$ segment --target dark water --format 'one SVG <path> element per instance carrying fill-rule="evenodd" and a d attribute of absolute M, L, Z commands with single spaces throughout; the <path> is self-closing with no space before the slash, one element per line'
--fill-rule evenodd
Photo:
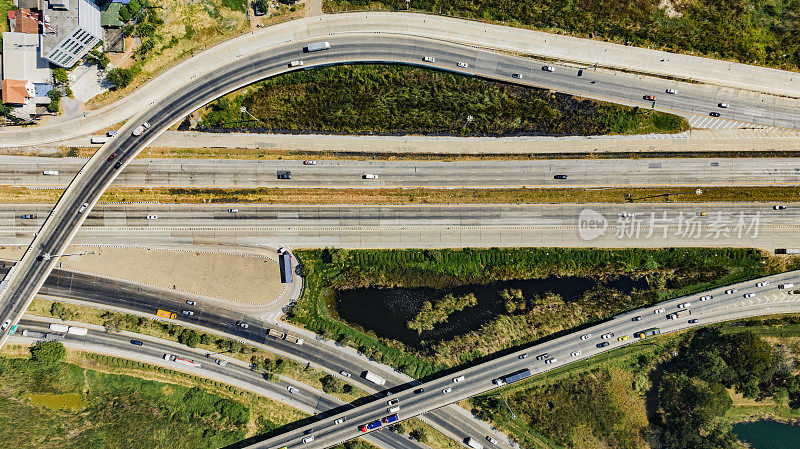
<path fill-rule="evenodd" d="M 740 441 L 750 444 L 753 449 L 795 449 L 800 448 L 800 425 L 794 425 L 765 420 L 734 424 L 733 431 Z"/>
<path fill-rule="evenodd" d="M 497 293 L 504 289 L 520 289 L 525 299 L 548 292 L 558 293 L 566 302 L 575 300 L 596 285 L 595 279 L 578 277 L 549 277 L 544 279 L 501 281 L 488 284 L 466 285 L 451 289 L 413 288 L 367 288 L 339 291 L 337 295 L 337 311 L 344 320 L 375 332 L 378 336 L 397 340 L 413 347 L 421 346 L 422 341 L 430 343 L 449 339 L 477 329 L 497 316 L 506 313 L 505 302 Z M 424 301 L 436 301 L 449 293 L 459 297 L 474 292 L 478 305 L 450 314 L 447 322 L 438 324 L 433 330 L 420 334 L 407 328 L 406 323 L 415 317 Z M 645 278 L 635 280 L 627 277 L 619 277 L 604 285 L 626 292 L 648 288 Z"/>

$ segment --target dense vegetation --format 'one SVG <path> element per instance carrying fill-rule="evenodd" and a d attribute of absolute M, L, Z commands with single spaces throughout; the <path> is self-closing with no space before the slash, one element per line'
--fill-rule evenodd
<path fill-rule="evenodd" d="M 583 37 L 594 36 L 613 41 L 680 52 L 695 52 L 710 56 L 758 64 L 797 70 L 800 65 L 800 0 L 732 0 L 728 1 L 702 0 L 688 2 L 652 0 L 617 0 L 605 1 L 593 0 L 578 2 L 567 0 L 521 1 L 486 0 L 412 0 L 411 9 L 546 30 L 562 31 Z M 406 0 L 326 0 L 326 8 L 330 10 L 382 8 L 387 9 L 406 9 Z"/>
<path fill-rule="evenodd" d="M 518 135 L 523 134 L 573 135 L 626 134 L 681 131 L 689 127 L 684 119 L 670 114 L 581 99 L 564 94 L 482 80 L 476 78 L 417 68 L 366 65 L 333 67 L 297 72 L 272 78 L 247 89 L 247 94 L 217 100 L 202 117 L 201 129 L 232 128 L 255 128 L 262 131 L 303 131 L 378 134 Z M 243 105 L 258 121 L 239 110 Z"/>
<path fill-rule="evenodd" d="M 435 371 L 437 367 L 452 366 L 508 348 L 527 343 L 561 330 L 602 319 L 619 312 L 665 299 L 780 271 L 791 267 L 747 249 L 700 249 L 696 248 L 653 250 L 637 249 L 619 250 L 532 248 L 503 250 L 494 248 L 485 250 L 386 250 L 380 251 L 328 249 L 298 252 L 306 278 L 306 291 L 289 315 L 291 320 L 343 344 L 350 344 L 381 362 L 393 365 L 413 376 L 420 377 Z M 439 342 L 425 349 L 409 349 L 398 342 L 378 338 L 368 330 L 355 328 L 337 317 L 335 306 L 336 291 L 367 286 L 393 286 L 443 288 L 501 280 L 543 278 L 550 276 L 613 276 L 623 274 L 648 277 L 651 289 L 627 294 L 608 289 L 593 289 L 580 300 L 567 303 L 556 295 L 527 298 L 509 297 L 506 315 L 499 316 L 479 329 L 451 340 Z"/>
<path fill-rule="evenodd" d="M 250 420 L 250 410 L 239 401 L 212 394 L 200 388 L 151 381 L 124 375 L 116 375 L 85 369 L 63 362 L 66 353 L 59 342 L 38 343 L 31 349 L 31 359 L 15 358 L 0 358 L 0 425 L 0 436 L 4 447 L 36 447 L 45 442 L 51 447 L 68 448 L 84 448 L 123 447 L 132 449 L 179 448 L 218 448 L 240 440 L 246 435 L 246 425 Z"/>
<path fill-rule="evenodd" d="M 449 294 L 433 303 L 429 301 L 425 301 L 414 319 L 413 319 L 406 324 L 410 329 L 415 330 L 420 333 L 425 330 L 431 330 L 438 324 L 447 321 L 449 315 L 455 311 L 460 311 L 468 307 L 473 307 L 477 304 L 477 300 L 474 294 L 469 294 L 458 297 Z"/>

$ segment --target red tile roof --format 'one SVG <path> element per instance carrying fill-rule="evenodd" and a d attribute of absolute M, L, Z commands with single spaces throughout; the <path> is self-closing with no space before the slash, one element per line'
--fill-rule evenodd
<path fill-rule="evenodd" d="M 5 104 L 24 104 L 26 99 L 30 97 L 25 87 L 27 82 L 22 80 L 3 79 L 2 84 L 2 102 Z"/>
<path fill-rule="evenodd" d="M 15 21 L 14 32 L 19 32 L 24 33 L 35 34 L 39 34 L 39 27 L 38 22 L 39 18 L 39 14 L 26 9 L 22 9 L 17 11 L 9 11 L 9 18 L 16 18 Z M 15 13 L 13 17 L 11 13 Z"/>

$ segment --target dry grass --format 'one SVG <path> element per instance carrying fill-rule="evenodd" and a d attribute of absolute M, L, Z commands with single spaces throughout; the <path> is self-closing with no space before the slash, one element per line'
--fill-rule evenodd
<path fill-rule="evenodd" d="M 428 439 L 424 444 L 433 449 L 460 449 L 462 446 L 447 436 L 416 418 L 403 422 L 406 432 L 409 433 L 413 430 L 418 429 L 422 429 L 427 433 Z"/>
<path fill-rule="evenodd" d="M 447 189 L 403 188 L 368 189 L 292 188 L 213 189 L 209 188 L 154 188 L 110 187 L 101 197 L 100 202 L 151 202 L 175 204 L 250 203 L 255 204 L 285 204 L 290 197 L 293 204 L 353 204 L 374 205 L 383 204 L 402 205 L 431 204 L 544 204 L 625 203 L 631 198 L 638 202 L 657 203 L 673 202 L 680 203 L 739 202 L 743 203 L 764 202 L 793 202 L 800 196 L 800 187 L 703 187 L 703 195 L 695 195 L 693 187 L 673 188 L 613 188 L 603 189 L 581 188 L 506 188 L 490 189 L 468 188 Z M 7 204 L 55 203 L 62 194 L 63 189 L 31 189 L 24 187 L 0 186 L 0 197 Z M 662 196 L 676 191 L 691 193 L 684 195 Z"/>

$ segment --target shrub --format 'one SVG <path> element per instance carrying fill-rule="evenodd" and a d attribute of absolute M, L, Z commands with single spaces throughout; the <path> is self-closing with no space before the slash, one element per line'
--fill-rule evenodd
<path fill-rule="evenodd" d="M 66 350 L 61 342 L 55 341 L 47 341 L 45 342 L 38 342 L 30 349 L 31 355 L 31 360 L 33 361 L 42 367 L 52 367 L 63 361 L 66 355 Z"/>

